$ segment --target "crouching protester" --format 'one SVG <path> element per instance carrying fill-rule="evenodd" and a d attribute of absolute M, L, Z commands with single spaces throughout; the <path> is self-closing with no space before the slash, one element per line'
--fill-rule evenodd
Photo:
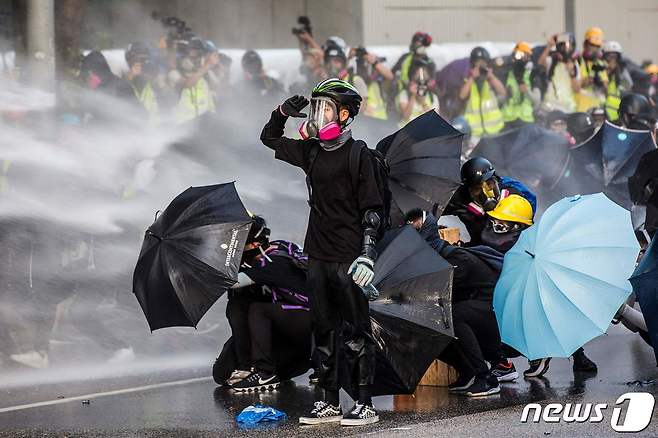
<path fill-rule="evenodd" d="M 465 248 L 448 244 L 439 237 L 437 218 L 421 210 L 413 210 L 406 214 L 407 223 L 412 224 L 432 247 L 454 267 L 453 288 L 453 304 L 452 308 L 454 332 L 456 338 L 440 357 L 458 371 L 458 380 L 449 386 L 449 391 L 472 397 L 492 395 L 500 391 L 498 376 L 495 369 L 490 369 L 487 363 L 498 364 L 503 356 L 500 335 L 493 307 L 493 292 L 502 270 L 504 253 L 511 248 L 518 239 L 522 230 L 532 225 L 533 212 L 530 203 L 520 195 L 511 195 L 501 200 L 497 207 L 487 213 L 489 219 L 481 237 L 481 245 Z"/>
<path fill-rule="evenodd" d="M 277 388 L 281 381 L 303 374 L 310 368 L 311 346 L 311 319 L 306 291 L 306 257 L 296 244 L 282 240 L 269 241 L 270 231 L 264 219 L 254 216 L 243 254 L 238 283 L 229 293 L 226 314 L 233 335 L 225 345 L 213 368 L 213 377 L 218 384 L 226 384 L 238 392 L 269 390 Z"/>
<path fill-rule="evenodd" d="M 261 141 L 275 152 L 275 157 L 305 171 L 309 195 L 310 214 L 304 247 L 309 256 L 308 273 L 308 285 L 315 345 L 314 358 L 319 358 L 319 384 L 324 390 L 324 397 L 317 401 L 308 413 L 299 418 L 300 424 L 316 424 L 334 422 L 347 426 L 370 424 L 380 420 L 373 405 L 370 393 L 374 377 L 374 342 L 369 316 L 368 300 L 360 288 L 368 286 L 374 277 L 374 264 L 377 256 L 375 245 L 383 224 L 383 196 L 377 181 L 372 154 L 363 141 L 355 141 L 348 126 L 359 112 L 362 99 L 355 88 L 347 82 L 333 78 L 320 83 L 312 90 L 310 116 L 300 127 L 301 141 L 283 137 L 285 123 L 289 117 L 307 118 L 301 111 L 310 103 L 304 96 L 293 96 L 273 111 L 261 134 Z M 354 406 L 344 414 L 339 403 L 339 365 L 349 369 L 358 385 L 358 398 Z"/>

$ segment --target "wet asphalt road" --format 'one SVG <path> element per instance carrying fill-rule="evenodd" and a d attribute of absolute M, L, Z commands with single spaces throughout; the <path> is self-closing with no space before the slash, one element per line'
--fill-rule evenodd
<path fill-rule="evenodd" d="M 658 395 L 658 387 L 651 380 L 658 378 L 658 372 L 652 350 L 637 336 L 620 327 L 613 327 L 608 334 L 589 343 L 585 348 L 587 353 L 600 367 L 597 375 L 574 375 L 568 359 L 554 359 L 545 378 L 525 380 L 521 378 L 514 383 L 503 384 L 501 394 L 482 399 L 472 399 L 448 394 L 446 388 L 420 387 L 414 396 L 379 397 L 375 399 L 382 420 L 379 424 L 358 428 L 342 428 L 336 425 L 300 427 L 296 419 L 311 406 L 316 396 L 316 389 L 308 384 L 305 376 L 284 384 L 278 391 L 258 394 L 236 394 L 216 386 L 208 376 L 209 368 L 174 370 L 152 374 L 147 373 L 110 379 L 6 388 L 0 388 L 0 436 L 133 436 L 137 437 L 222 436 L 322 436 L 370 434 L 388 436 L 481 436 L 485 434 L 520 436 L 613 436 L 608 420 L 598 424 L 521 424 L 519 420 L 522 407 L 529 402 L 539 401 L 543 404 L 553 401 L 609 403 L 612 407 L 617 397 L 627 392 L 647 392 Z M 239 429 L 234 418 L 244 407 L 257 402 L 275 407 L 288 414 L 289 420 L 252 430 Z M 57 404 L 7 410 L 20 405 L 60 400 Z M 658 435 L 658 421 L 654 421 L 643 434 Z M 527 366 L 524 359 L 514 359 L 517 368 L 521 373 Z M 352 405 L 345 395 L 341 402 L 345 408 Z M 68 399 L 77 396 L 88 398 L 89 404 L 83 404 L 82 399 Z M 115 393 L 94 395 L 119 390 Z"/>

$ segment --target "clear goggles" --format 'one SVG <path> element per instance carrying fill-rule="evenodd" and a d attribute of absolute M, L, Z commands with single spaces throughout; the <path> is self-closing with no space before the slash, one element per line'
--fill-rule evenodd
<path fill-rule="evenodd" d="M 309 121 L 315 124 L 318 130 L 322 129 L 323 127 L 332 122 L 337 121 L 338 117 L 337 109 L 335 103 L 329 97 L 317 97 L 311 99 L 311 106 L 309 116 Z"/>
<path fill-rule="evenodd" d="M 491 220 L 490 218 L 492 230 L 497 234 L 502 234 L 507 233 L 514 230 L 516 230 L 520 227 L 517 223 L 509 224 L 505 222 L 492 218 Z"/>

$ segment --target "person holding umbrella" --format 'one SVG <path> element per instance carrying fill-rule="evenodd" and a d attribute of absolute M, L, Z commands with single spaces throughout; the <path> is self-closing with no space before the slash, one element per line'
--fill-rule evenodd
<path fill-rule="evenodd" d="M 276 389 L 283 378 L 289 378 L 306 372 L 310 364 L 311 342 L 311 321 L 306 286 L 306 273 L 302 265 L 307 261 L 297 245 L 283 240 L 269 241 L 270 231 L 264 219 L 255 215 L 243 253 L 238 286 L 230 292 L 226 312 L 232 331 L 236 368 L 227 381 L 230 387 L 237 392 L 246 392 Z M 275 345 L 279 351 L 273 351 Z"/>
<path fill-rule="evenodd" d="M 374 265 L 377 255 L 375 244 L 385 223 L 383 194 L 380 190 L 371 152 L 363 141 L 355 141 L 348 126 L 358 114 L 362 99 L 353 85 L 333 77 L 320 83 L 312 90 L 310 117 L 299 127 L 303 140 L 294 140 L 283 136 L 286 121 L 290 117 L 308 117 L 302 111 L 310 102 L 304 96 L 294 95 L 273 111 L 261 134 L 261 141 L 276 153 L 274 157 L 304 170 L 309 191 L 310 213 L 304 247 L 309 256 L 307 288 L 309 292 L 316 353 L 320 361 L 320 385 L 324 390 L 324 399 L 316 402 L 309 413 L 299 418 L 300 424 L 316 424 L 339 421 L 342 425 L 360 425 L 378 422 L 379 418 L 371 400 L 371 388 L 374 378 L 374 344 L 368 310 L 368 300 L 359 287 L 368 287 L 374 276 Z M 358 377 L 358 396 L 354 407 L 344 415 L 339 403 L 339 359 L 347 362 L 347 368 Z M 354 150 L 358 154 L 358 172 L 354 172 L 349 163 Z"/>
<path fill-rule="evenodd" d="M 449 392 L 462 393 L 471 397 L 492 395 L 500 392 L 499 381 L 514 381 L 518 376 L 514 366 L 490 369 L 485 361 L 495 364 L 501 362 L 502 348 L 498 327 L 492 305 L 494 288 L 502 270 L 504 252 L 513 246 L 522 231 L 532 225 L 533 211 L 529 201 L 518 195 L 512 195 L 500 201 L 495 210 L 487 212 L 487 226 L 482 234 L 482 245 L 466 248 L 448 244 L 439 237 L 436 217 L 417 208 L 407 213 L 406 220 L 416 228 L 430 245 L 454 267 L 452 306 L 453 325 L 456 338 L 441 358 L 457 369 L 460 378 L 449 387 Z"/>
<path fill-rule="evenodd" d="M 488 220 L 486 212 L 494 209 L 500 200 L 514 194 L 524 197 L 532 207 L 532 212 L 536 211 L 536 197 L 527 187 L 520 182 L 511 178 L 498 176 L 490 161 L 482 157 L 473 157 L 464 163 L 461 168 L 461 185 L 453 195 L 443 213 L 445 215 L 455 215 L 463 222 L 470 236 L 469 247 L 481 244 L 481 236 Z"/>

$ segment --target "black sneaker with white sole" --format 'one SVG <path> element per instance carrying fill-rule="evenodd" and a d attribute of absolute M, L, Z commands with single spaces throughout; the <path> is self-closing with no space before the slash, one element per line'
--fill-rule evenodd
<path fill-rule="evenodd" d="M 480 375 L 476 377 L 474 383 L 465 391 L 465 395 L 469 397 L 480 397 L 492 395 L 496 394 L 500 392 L 500 388 L 499 383 L 497 377 L 490 373 L 484 375 Z"/>
<path fill-rule="evenodd" d="M 379 417 L 373 405 L 361 404 L 357 402 L 351 410 L 343 416 L 343 417 L 340 421 L 341 426 L 357 426 L 371 424 L 375 423 L 379 421 Z"/>
<path fill-rule="evenodd" d="M 324 401 L 319 401 L 314 403 L 314 407 L 308 415 L 299 418 L 299 424 L 313 425 L 341 421 L 343 417 L 343 413 L 340 406 L 335 406 Z"/>
<path fill-rule="evenodd" d="M 232 389 L 238 392 L 255 392 L 273 390 L 279 387 L 281 382 L 277 375 L 273 374 L 269 376 L 266 376 L 259 372 L 254 371 L 246 378 L 238 382 L 231 386 Z"/>
<path fill-rule="evenodd" d="M 529 360 L 529 368 L 523 372 L 524 377 L 538 377 L 544 375 L 548 371 L 551 358 L 545 358 L 533 360 Z"/>
<path fill-rule="evenodd" d="M 467 389 L 473 384 L 475 380 L 475 376 L 464 375 L 460 375 L 458 379 L 453 383 L 448 386 L 449 392 L 463 392 Z"/>
<path fill-rule="evenodd" d="M 515 368 L 513 363 L 509 360 L 500 361 L 491 371 L 493 375 L 496 376 L 499 382 L 511 382 L 517 379 L 519 375 Z"/>

